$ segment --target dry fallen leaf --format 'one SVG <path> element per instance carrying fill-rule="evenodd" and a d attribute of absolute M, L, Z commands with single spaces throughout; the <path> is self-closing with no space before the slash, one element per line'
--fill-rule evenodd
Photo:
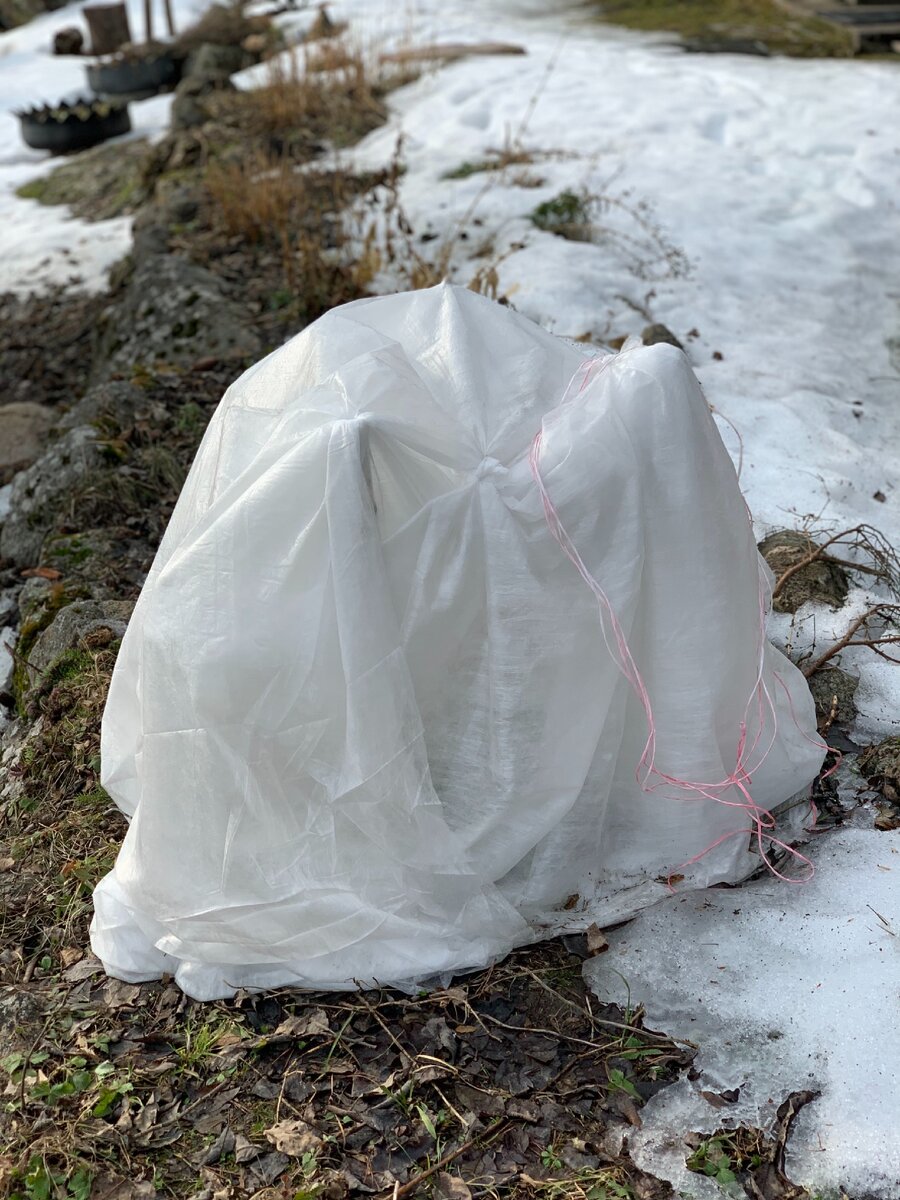
<path fill-rule="evenodd" d="M 273 1041 L 283 1039 L 321 1035 L 328 1035 L 332 1033 L 326 1013 L 321 1009 L 313 1009 L 288 1017 L 280 1023 L 268 1040 Z"/>
<path fill-rule="evenodd" d="M 51 581 L 56 581 L 62 578 L 62 573 L 58 570 L 44 566 L 25 569 L 20 573 L 23 578 L 30 578 L 34 577 L 41 578 Z"/>
<path fill-rule="evenodd" d="M 594 923 L 589 926 L 586 932 L 586 938 L 588 957 L 593 957 L 605 951 L 609 948 L 609 943 L 597 924 Z"/>
<path fill-rule="evenodd" d="M 102 963 L 94 954 L 89 952 L 70 965 L 65 967 L 63 977 L 67 982 L 77 983 L 103 972 Z"/>
<path fill-rule="evenodd" d="M 266 1140 L 279 1151 L 291 1157 L 301 1157 L 305 1153 L 319 1149 L 323 1144 L 323 1140 L 311 1126 L 302 1120 L 285 1120 L 277 1123 L 265 1131 Z"/>
<path fill-rule="evenodd" d="M 471 1200 L 471 1191 L 464 1181 L 458 1177 L 442 1171 L 437 1176 L 433 1189 L 433 1194 L 436 1200 Z"/>

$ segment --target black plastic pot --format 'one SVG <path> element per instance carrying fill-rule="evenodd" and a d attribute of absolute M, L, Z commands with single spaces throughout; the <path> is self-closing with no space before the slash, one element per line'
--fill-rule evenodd
<path fill-rule="evenodd" d="M 139 58 L 118 57 L 88 65 L 87 70 L 88 83 L 94 92 L 101 95 L 151 96 L 155 94 L 168 84 L 176 82 L 177 68 L 172 55 L 166 51 L 153 57 Z"/>
<path fill-rule="evenodd" d="M 62 154 L 87 148 L 132 130 L 127 105 L 104 102 L 80 100 L 72 103 L 32 109 L 18 112 L 23 140 L 31 148 L 50 151 L 55 154 Z"/>

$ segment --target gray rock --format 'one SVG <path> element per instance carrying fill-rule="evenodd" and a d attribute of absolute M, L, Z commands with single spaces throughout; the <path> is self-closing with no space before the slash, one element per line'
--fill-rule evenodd
<path fill-rule="evenodd" d="M 147 205 L 137 213 L 132 228 L 132 247 L 131 254 L 132 262 L 136 266 L 150 259 L 154 259 L 166 254 L 168 250 L 168 229 L 160 209 L 154 205 Z M 116 313 L 115 305 L 111 305 L 104 313 L 105 318 Z M 128 278 L 133 277 L 133 271 Z"/>
<path fill-rule="evenodd" d="M 202 194 L 200 190 L 181 183 L 166 191 L 165 182 L 157 187 L 157 197 L 161 218 L 167 226 L 183 225 L 195 219 L 198 215 Z"/>
<path fill-rule="evenodd" d="M 11 498 L 11 510 L 0 532 L 0 557 L 10 559 L 15 566 L 28 567 L 37 563 L 44 538 L 58 518 L 60 511 L 79 483 L 91 472 L 102 465 L 102 452 L 97 443 L 97 432 L 91 427 L 81 426 L 68 431 L 35 462 L 15 477 Z"/>
<path fill-rule="evenodd" d="M 23 1050 L 32 1047 L 43 1022 L 43 1010 L 35 994 L 20 987 L 5 987 L 0 990 L 0 1054 L 5 1055 L 15 1050 Z"/>
<path fill-rule="evenodd" d="M 27 401 L 11 403 L 0 407 L 0 485 L 8 483 L 17 472 L 31 465 L 43 451 L 49 430 L 54 420 L 53 409 Z"/>
<path fill-rule="evenodd" d="M 166 365 L 189 366 L 202 357 L 257 358 L 262 347 L 239 305 L 225 297 L 221 281 L 211 272 L 180 255 L 168 254 L 138 263 L 121 299 L 101 320 L 98 358 L 103 378 L 117 372 L 129 371 L 138 363 L 151 367 Z"/>
<path fill-rule="evenodd" d="M 183 73 L 183 79 L 217 80 L 226 79 L 249 63 L 250 59 L 240 45 L 224 45 L 208 42 L 200 45 L 188 56 Z"/>
<path fill-rule="evenodd" d="M 22 624 L 32 622 L 42 614 L 53 586 L 50 581 L 41 577 L 33 577 L 26 580 L 18 594 L 18 612 Z"/>
<path fill-rule="evenodd" d="M 15 663 L 12 653 L 17 640 L 17 634 L 13 626 L 0 623 L 0 693 L 8 693 L 11 687 L 15 667 Z M 4 715 L 2 705 L 0 705 L 0 715 Z"/>
<path fill-rule="evenodd" d="M 108 420 L 110 424 L 120 429 L 129 425 L 137 409 L 146 402 L 146 393 L 138 386 L 128 382 L 114 381 L 94 386 L 65 414 L 57 421 L 56 430 L 67 431 L 82 426 L 101 424 Z"/>
<path fill-rule="evenodd" d="M 0 589 L 0 627 L 18 624 L 18 617 L 20 610 L 20 596 L 23 589 L 10 587 Z"/>
<path fill-rule="evenodd" d="M 174 227 L 182 227 L 197 217 L 203 195 L 202 189 L 162 177 L 157 183 L 153 203 L 142 208 L 136 216 L 132 228 L 132 260 L 137 266 L 149 259 L 168 253 L 170 234 Z M 179 139 L 189 139 L 195 135 L 181 134 Z"/>
<path fill-rule="evenodd" d="M 203 98 L 214 91 L 230 85 L 227 75 L 213 79 L 194 76 L 183 80 L 176 89 L 170 112 L 170 128 L 175 131 L 182 131 L 201 126 L 211 119 L 211 113 Z"/>
<path fill-rule="evenodd" d="M 11 497 L 12 489 L 11 484 L 0 486 L 0 527 L 8 516 L 11 509 Z"/>
<path fill-rule="evenodd" d="M 644 345 L 648 346 L 656 344 L 669 344 L 683 351 L 684 347 L 674 333 L 661 323 L 654 323 L 645 327 L 641 335 L 641 339 Z"/>
<path fill-rule="evenodd" d="M 43 205 L 65 205 L 77 216 L 88 221 L 100 221 L 133 212 L 147 200 L 147 182 L 144 177 L 144 167 L 152 152 L 146 140 L 141 138 L 123 144 L 119 142 L 102 144 L 72 156 L 48 173 L 30 181 L 27 186 L 29 195 Z"/>
<path fill-rule="evenodd" d="M 65 652 L 77 647 L 85 639 L 90 643 L 92 637 L 106 631 L 114 638 L 122 638 L 134 607 L 133 602 L 117 600 L 78 600 L 60 610 L 45 630 L 40 633 L 29 653 L 29 666 L 42 673 Z"/>

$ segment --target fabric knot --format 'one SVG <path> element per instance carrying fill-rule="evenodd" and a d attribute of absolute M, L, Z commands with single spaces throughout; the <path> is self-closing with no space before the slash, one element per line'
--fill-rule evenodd
<path fill-rule="evenodd" d="M 500 461 L 495 458 L 487 455 L 479 464 L 475 473 L 476 480 L 480 481 L 492 475 L 502 474 L 506 474 L 506 468 Z"/>

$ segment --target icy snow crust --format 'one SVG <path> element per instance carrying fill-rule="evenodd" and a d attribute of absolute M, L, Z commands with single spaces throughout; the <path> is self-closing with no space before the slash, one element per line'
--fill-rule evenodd
<path fill-rule="evenodd" d="M 601 995 L 624 1001 L 623 976 L 629 986 L 631 1003 L 646 1005 L 648 1025 L 699 1045 L 700 1080 L 684 1080 L 658 1094 L 643 1111 L 644 1128 L 628 1139 L 637 1163 L 670 1179 L 678 1190 L 696 1195 L 722 1193 L 685 1169 L 681 1132 L 707 1132 L 742 1121 L 767 1128 L 784 1097 L 797 1090 L 820 1091 L 822 1096 L 802 1110 L 793 1127 L 787 1165 L 788 1177 L 813 1189 L 845 1189 L 850 1196 L 870 1195 L 893 1200 L 900 1194 L 900 1141 L 897 1137 L 897 1090 L 900 1068 L 900 834 L 849 827 L 821 837 L 813 849 L 818 872 L 810 884 L 792 888 L 766 877 L 736 889 L 713 889 L 664 901 L 610 936 L 611 950 L 585 967 L 586 978 Z M 740 1088 L 739 1102 L 716 1111 L 699 1093 Z"/>
<path fill-rule="evenodd" d="M 499 265 L 500 287 L 520 310 L 561 335 L 605 337 L 639 331 L 644 321 L 630 306 L 654 288 L 653 315 L 685 339 L 709 401 L 737 426 L 743 441 L 742 483 L 760 534 L 815 513 L 834 530 L 867 520 L 900 542 L 900 438 L 897 208 L 900 200 L 900 74 L 890 64 L 682 55 L 654 39 L 582 22 L 561 5 L 550 20 L 536 0 L 473 5 L 457 0 L 419 0 L 414 5 L 355 0 L 331 6 L 335 19 L 351 19 L 369 41 L 503 39 L 527 46 L 526 57 L 469 60 L 432 72 L 391 97 L 394 118 L 357 148 L 360 165 L 380 165 L 390 157 L 399 128 L 406 134 L 401 200 L 417 226 L 445 234 L 481 192 L 486 176 L 443 182 L 440 175 L 497 147 L 520 128 L 532 97 L 540 93 L 521 140 L 533 149 L 560 153 L 528 168 L 546 182 L 529 190 L 499 177 L 478 203 L 477 214 L 499 249 L 526 242 Z M 899 835 L 854 827 L 819 839 L 810 850 L 819 871 L 811 885 L 792 888 L 769 878 L 740 889 L 671 900 L 615 935 L 606 968 L 620 969 L 654 1021 L 703 1044 L 700 1064 L 709 1083 L 743 1084 L 738 1116 L 763 1120 L 786 1093 L 814 1082 L 824 1093 L 796 1121 L 789 1170 L 799 1182 L 892 1200 L 900 1196 L 896 1082 L 900 1075 L 900 947 L 868 905 L 899 930 Z M 128 220 L 90 226 L 14 196 L 13 189 L 53 162 L 23 146 L 9 108 L 81 89 L 84 65 L 48 55 L 53 30 L 82 20 L 74 4 L 0 38 L 0 286 L 24 291 L 79 275 L 85 286 L 102 287 L 108 265 L 128 249 Z M 660 220 L 694 265 L 690 278 L 651 282 L 633 279 L 605 246 L 570 242 L 533 230 L 526 215 L 537 203 L 581 185 L 650 199 Z M 676 1131 L 720 1125 L 730 1110 L 713 1111 L 686 1084 L 663 1092 L 645 1111 L 645 1129 L 632 1141 L 641 1160 L 696 1197 L 714 1186 L 685 1170 Z M 899 731 L 899 671 L 856 650 L 842 660 L 860 675 L 860 739 Z M 777 620 L 771 632 L 801 649 L 845 628 L 867 596 L 855 591 L 840 615 L 810 608 Z M 162 129 L 169 99 L 131 106 L 137 132 Z M 465 282 L 480 263 L 461 260 L 455 276 Z M 177 3 L 179 25 L 201 3 Z M 725 425 L 722 433 L 737 462 L 739 442 Z M 141 29 L 138 3 L 130 0 L 134 28 Z"/>

